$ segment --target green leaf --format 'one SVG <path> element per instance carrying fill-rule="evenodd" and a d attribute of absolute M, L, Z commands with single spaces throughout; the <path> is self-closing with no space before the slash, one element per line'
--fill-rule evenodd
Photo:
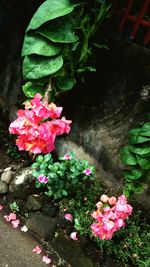
<path fill-rule="evenodd" d="M 57 87 L 63 91 L 71 90 L 73 87 L 75 83 L 76 82 L 74 78 L 68 77 L 63 77 L 59 76 L 58 78 L 57 76 L 56 83 Z"/>
<path fill-rule="evenodd" d="M 144 169 L 146 170 L 150 169 L 150 159 L 143 158 L 139 156 L 137 156 L 137 160 L 139 165 Z"/>
<path fill-rule="evenodd" d="M 142 129 L 140 134 L 143 136 L 150 137 L 150 130 L 144 129 Z"/>
<path fill-rule="evenodd" d="M 51 23 L 44 25 L 38 30 L 38 33 L 45 37 L 49 40 L 56 43 L 73 43 L 77 41 L 78 39 L 78 35 L 77 37 L 74 33 L 75 24 L 74 26 L 74 21 L 69 16 L 65 17 L 56 20 Z"/>
<path fill-rule="evenodd" d="M 123 171 L 123 174 L 127 181 L 136 180 L 140 178 L 141 178 L 142 174 L 143 174 L 141 170 L 137 169 L 134 169 L 130 170 L 129 171 L 127 170 Z"/>
<path fill-rule="evenodd" d="M 146 122 L 143 126 L 144 131 L 145 130 L 149 130 L 150 132 L 150 122 Z M 149 115 L 150 115 L 150 114 L 149 113 Z"/>
<path fill-rule="evenodd" d="M 39 176 L 39 172 L 37 171 L 33 171 L 32 174 L 32 176 L 37 178 Z"/>
<path fill-rule="evenodd" d="M 29 98 L 33 98 L 37 92 L 38 93 L 39 93 L 44 96 L 45 90 L 43 90 L 43 86 L 38 85 L 36 82 L 27 82 L 26 84 L 22 86 L 23 91 L 25 95 Z"/>
<path fill-rule="evenodd" d="M 62 191 L 61 191 L 63 196 L 67 196 L 68 194 L 68 192 L 67 191 L 63 189 Z"/>
<path fill-rule="evenodd" d="M 70 1 L 68 0 L 47 0 L 40 6 L 32 18 L 28 27 L 27 30 L 28 31 L 32 29 L 36 29 L 48 21 L 68 14 L 72 12 L 74 8 L 74 6 L 70 4 Z"/>
<path fill-rule="evenodd" d="M 129 149 L 130 147 L 130 151 L 136 154 L 142 155 L 146 155 L 150 153 L 150 146 L 148 147 L 149 146 L 144 146 L 140 148 L 141 147 L 130 146 Z"/>
<path fill-rule="evenodd" d="M 41 163 L 43 162 L 43 157 L 44 156 L 40 155 L 36 158 L 36 162 Z"/>
<path fill-rule="evenodd" d="M 150 140 L 149 138 L 138 135 L 131 135 L 130 137 L 129 135 L 129 140 L 132 144 L 136 144 L 145 142 Z"/>
<path fill-rule="evenodd" d="M 52 160 L 52 158 L 51 154 L 46 154 L 44 157 L 44 162 L 48 162 Z"/>
<path fill-rule="evenodd" d="M 121 151 L 121 159 L 123 163 L 130 165 L 135 165 L 137 164 L 137 160 L 135 156 L 130 152 L 130 150 L 129 146 L 125 146 Z"/>
<path fill-rule="evenodd" d="M 140 134 L 141 128 L 137 127 L 138 128 L 134 128 L 129 131 L 129 135 L 139 135 Z"/>
<path fill-rule="evenodd" d="M 23 65 L 23 75 L 24 79 L 38 79 L 47 76 L 56 72 L 61 68 L 63 64 L 63 60 L 61 56 L 53 57 L 49 58 L 45 58 L 38 56 L 27 56 L 24 58 Z"/>
<path fill-rule="evenodd" d="M 40 164 L 36 162 L 32 164 L 31 167 L 37 169 L 40 165 Z"/>
<path fill-rule="evenodd" d="M 34 33 L 27 33 L 25 37 L 22 52 L 22 56 L 26 56 L 32 54 L 36 54 L 46 56 L 54 56 L 58 54 L 60 52 L 61 48 L 47 40 L 47 39 L 42 37 L 41 35 Z"/>

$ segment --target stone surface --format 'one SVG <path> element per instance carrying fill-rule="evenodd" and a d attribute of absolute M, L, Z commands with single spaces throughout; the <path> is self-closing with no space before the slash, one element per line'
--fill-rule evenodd
<path fill-rule="evenodd" d="M 41 209 L 42 207 L 42 201 L 40 195 L 33 194 L 35 195 L 30 195 L 27 199 L 27 208 L 30 210 L 36 211 Z"/>
<path fill-rule="evenodd" d="M 0 267 L 45 267 L 46 265 L 42 261 L 42 256 L 44 255 L 38 255 L 33 253 L 32 250 L 37 244 L 40 245 L 28 232 L 26 233 L 22 232 L 18 229 L 13 229 L 11 225 L 11 224 L 4 222 L 3 217 L 2 219 L 2 214 L 0 214 Z"/>
<path fill-rule="evenodd" d="M 35 184 L 34 177 L 33 179 L 32 172 L 33 170 L 29 167 L 23 168 L 22 166 L 16 173 L 14 178 L 10 184 L 9 190 L 13 195 L 14 197 L 19 198 L 25 199 L 31 194 L 38 192 L 39 190 L 36 189 Z"/>
<path fill-rule="evenodd" d="M 8 192 L 9 191 L 9 187 L 8 186 L 4 181 L 0 181 L 0 194 L 3 194 Z"/>
<path fill-rule="evenodd" d="M 57 236 L 59 237 L 54 238 L 52 245 L 59 255 L 62 258 L 67 262 L 69 263 L 71 267 L 94 267 L 93 263 L 92 263 L 91 259 L 86 256 L 76 242 L 76 241 L 69 240 L 64 237 L 63 237 Z M 97 266 L 100 267 L 100 266 L 101 265 Z"/>
<path fill-rule="evenodd" d="M 4 181 L 5 183 L 10 184 L 11 181 L 13 177 L 14 173 L 11 169 L 7 170 L 8 169 L 5 169 L 1 176 L 1 181 Z"/>
<path fill-rule="evenodd" d="M 55 233 L 55 232 L 57 225 L 57 220 L 53 218 L 51 218 L 47 216 L 40 213 L 41 212 L 35 212 L 37 213 L 32 213 L 29 217 L 26 223 L 27 227 L 39 238 L 43 239 L 48 240 L 52 239 Z"/>

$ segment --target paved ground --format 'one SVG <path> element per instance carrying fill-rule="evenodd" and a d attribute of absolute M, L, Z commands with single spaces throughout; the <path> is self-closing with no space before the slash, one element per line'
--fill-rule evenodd
<path fill-rule="evenodd" d="M 42 256 L 33 253 L 32 250 L 37 244 L 37 241 L 30 236 L 29 233 L 26 233 L 22 232 L 18 229 L 13 229 L 9 223 L 4 222 L 1 212 L 0 214 L 0 267 L 43 267 L 50 266 L 42 262 Z"/>

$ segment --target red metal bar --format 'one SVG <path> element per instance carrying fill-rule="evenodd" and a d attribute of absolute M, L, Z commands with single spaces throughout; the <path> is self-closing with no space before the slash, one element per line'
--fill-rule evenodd
<path fill-rule="evenodd" d="M 127 17 L 127 21 L 128 20 L 132 22 L 136 22 L 137 21 L 137 17 L 132 15 L 128 15 Z M 150 21 L 145 20 L 141 20 L 140 25 L 147 27 L 150 27 Z M 121 12 L 117 12 L 118 17 L 119 16 L 122 16 Z"/>
<path fill-rule="evenodd" d="M 147 44 L 150 40 L 150 29 L 149 29 L 144 39 L 144 44 Z"/>
<path fill-rule="evenodd" d="M 129 0 L 128 3 L 127 8 L 126 6 L 125 12 L 122 19 L 119 27 L 119 31 L 122 32 L 124 28 L 127 18 L 128 15 L 131 9 L 133 4 L 133 0 Z"/>
<path fill-rule="evenodd" d="M 141 11 L 138 17 L 132 32 L 130 38 L 133 39 L 134 39 L 136 35 L 140 25 L 141 21 L 147 10 L 149 3 L 150 5 L 150 0 L 145 0 L 145 2 Z"/>

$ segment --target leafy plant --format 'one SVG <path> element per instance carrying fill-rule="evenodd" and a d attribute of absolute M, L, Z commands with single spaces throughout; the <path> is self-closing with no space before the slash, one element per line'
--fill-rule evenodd
<path fill-rule="evenodd" d="M 41 155 L 36 158 L 36 162 L 31 165 L 34 170 L 32 174 L 36 179 L 36 183 L 35 184 L 37 188 L 44 187 L 46 187 L 46 195 L 47 195 L 57 200 L 63 197 L 65 197 L 72 194 L 76 194 L 77 190 L 86 186 L 87 182 L 93 180 L 94 167 L 90 166 L 88 162 L 83 160 L 77 160 L 73 155 L 73 153 L 69 153 L 71 154 L 68 154 L 63 157 L 59 157 L 59 161 L 55 162 L 53 160 L 51 154 L 47 154 L 44 156 Z"/>
<path fill-rule="evenodd" d="M 128 196 L 135 192 L 140 193 L 143 189 L 143 183 L 149 181 L 150 177 L 150 122 L 147 122 L 142 125 L 138 127 L 134 128 L 129 131 L 129 145 L 126 146 L 122 149 L 121 154 L 121 159 L 123 163 L 127 165 L 127 169 L 123 171 L 123 175 L 125 179 L 126 183 L 126 188 L 125 186 L 124 194 Z"/>
<path fill-rule="evenodd" d="M 16 159 L 20 158 L 20 156 L 21 156 L 19 151 L 16 145 L 14 144 L 7 144 L 7 149 L 6 153 L 13 158 Z"/>
<path fill-rule="evenodd" d="M 10 208 L 13 212 L 19 212 L 20 209 L 17 203 L 15 201 L 9 204 Z"/>
<path fill-rule="evenodd" d="M 28 98 L 32 98 L 37 92 L 42 93 L 44 87 L 45 89 L 51 78 L 53 81 L 53 95 L 60 91 L 71 90 L 76 82 L 76 77 L 85 71 L 95 71 L 95 68 L 89 64 L 89 59 L 93 57 L 94 48 L 106 48 L 106 46 L 101 44 L 95 37 L 102 23 L 109 16 L 110 5 L 108 5 L 103 1 L 99 1 L 95 0 L 93 4 L 84 1 L 80 1 L 60 0 L 46 0 L 38 9 L 32 18 L 27 28 L 22 49 L 23 65 L 23 78 L 25 82 L 23 89 L 25 94 Z"/>

